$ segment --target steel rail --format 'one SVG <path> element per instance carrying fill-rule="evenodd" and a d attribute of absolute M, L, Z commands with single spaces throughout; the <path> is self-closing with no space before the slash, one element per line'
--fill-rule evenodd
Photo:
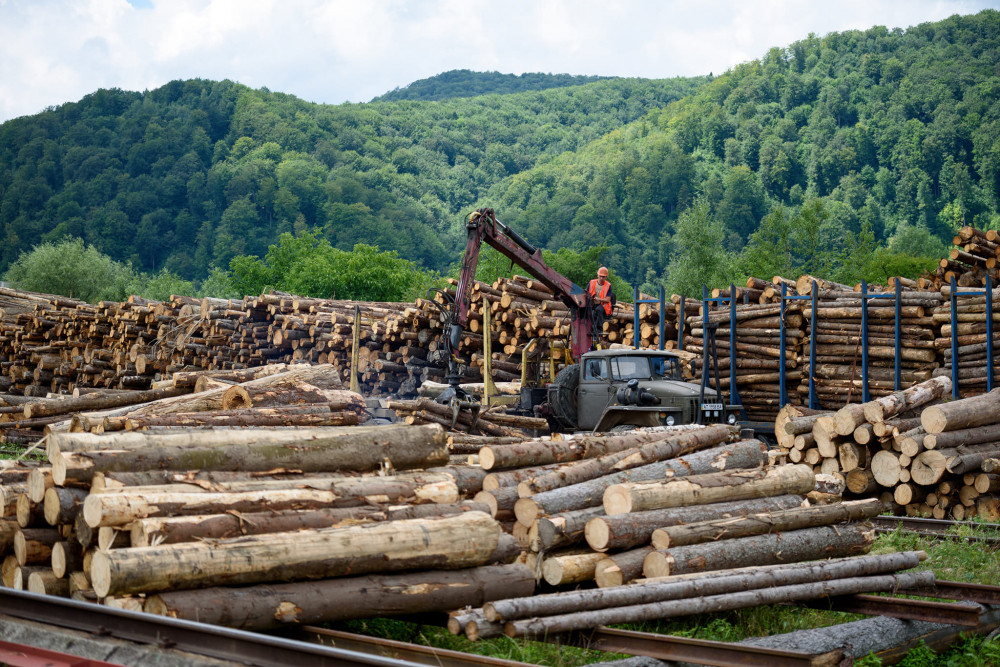
<path fill-rule="evenodd" d="M 119 663 L 113 663 L 95 659 L 82 658 L 68 653 L 50 650 L 24 644 L 0 641 L 0 665 L 7 667 L 124 667 Z"/>
<path fill-rule="evenodd" d="M 574 633 L 563 639 L 568 643 L 585 648 L 632 655 L 721 667 L 832 667 L 841 665 L 844 658 L 843 650 L 838 650 L 816 655 L 807 653 L 688 638 L 645 632 L 600 627 L 592 631 Z"/>
<path fill-rule="evenodd" d="M 803 601 L 797 604 L 816 609 L 868 615 L 879 615 L 908 620 L 916 620 L 974 627 L 980 624 L 982 609 L 979 605 L 956 602 L 946 603 L 912 599 L 861 594 L 842 596 Z"/>
<path fill-rule="evenodd" d="M 535 667 L 531 664 L 421 645 L 395 640 L 386 639 L 312 626 L 302 626 L 294 635 L 305 641 L 344 648 L 351 650 L 388 656 L 424 665 L 433 665 L 439 667 Z"/>
<path fill-rule="evenodd" d="M 402 660 L 205 624 L 136 612 L 0 587 L 0 609 L 5 616 L 141 643 L 185 651 L 196 654 L 261 667 L 331 667 L 338 666 L 367 667 L 414 667 L 416 663 Z"/>
<path fill-rule="evenodd" d="M 1000 544 L 1000 530 L 994 535 L 960 535 L 949 532 L 952 528 L 965 527 L 975 531 L 982 531 L 987 525 L 982 523 L 941 519 L 913 517 L 899 517 L 880 516 L 870 519 L 875 525 L 875 530 L 882 533 L 895 531 L 899 527 L 911 532 L 930 537 L 954 539 L 991 544 Z"/>

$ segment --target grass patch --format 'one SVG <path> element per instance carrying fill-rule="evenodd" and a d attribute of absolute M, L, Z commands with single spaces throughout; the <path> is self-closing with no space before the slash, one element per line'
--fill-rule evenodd
<path fill-rule="evenodd" d="M 451 635 L 445 628 L 389 619 L 372 619 L 339 623 L 336 627 L 347 631 L 510 660 L 554 667 L 573 667 L 628 657 L 598 651 L 505 637 L 475 642 Z M 748 638 L 828 626 L 858 620 L 863 616 L 789 606 L 775 605 L 714 614 L 615 626 L 624 629 L 725 642 L 735 642 Z M 897 530 L 877 536 L 872 553 L 887 553 L 910 550 L 925 550 L 929 556 L 917 569 L 934 571 L 938 579 L 1000 586 L 1000 549 L 988 544 L 958 540 L 937 540 Z M 906 667 L 994 667 L 1000 664 L 1000 640 L 987 641 L 983 636 L 968 636 L 956 643 L 946 652 L 939 654 L 922 645 L 910 651 L 900 664 Z M 957 528 L 959 536 L 999 536 L 1000 528 L 995 524 L 972 522 L 979 525 Z M 875 655 L 858 659 L 856 665 L 864 667 L 881 667 L 881 663 Z"/>

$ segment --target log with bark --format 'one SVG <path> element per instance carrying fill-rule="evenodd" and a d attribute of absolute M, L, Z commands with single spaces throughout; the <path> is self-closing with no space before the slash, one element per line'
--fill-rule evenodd
<path fill-rule="evenodd" d="M 507 636 L 550 636 L 560 633 L 620 623 L 630 623 L 751 607 L 865 592 L 886 592 L 933 585 L 934 575 L 930 571 L 838 579 L 826 582 L 812 582 L 787 586 L 780 586 L 726 594 L 650 603 L 513 621 L 504 625 Z"/>
<path fill-rule="evenodd" d="M 638 582 L 631 586 L 597 590 L 587 589 L 497 600 L 483 605 L 484 616 L 491 622 L 505 621 L 671 600 L 704 596 L 853 577 L 880 575 L 916 567 L 928 557 L 924 551 L 909 551 L 887 554 L 869 555 L 818 561 L 743 568 L 665 579 L 651 579 Z"/>
<path fill-rule="evenodd" d="M 789 531 L 852 521 L 867 520 L 881 513 L 884 507 L 877 498 L 769 512 L 696 522 L 657 529 L 652 535 L 652 546 L 660 551 L 677 547 L 775 532 Z"/>
<path fill-rule="evenodd" d="M 347 619 L 443 612 L 470 606 L 479 606 L 491 600 L 532 595 L 535 589 L 535 575 L 522 564 L 484 566 L 455 570 L 434 570 L 396 574 L 377 574 L 281 584 L 262 584 L 251 587 L 216 587 L 192 590 L 162 592 L 148 597 L 143 610 L 149 613 L 254 631 L 261 631 L 294 624 L 315 624 Z"/>
<path fill-rule="evenodd" d="M 694 544 L 650 553 L 644 561 L 644 575 L 648 577 L 660 577 L 752 565 L 768 565 L 780 562 L 802 561 L 867 553 L 874 541 L 874 532 L 868 524 L 848 524 L 843 526 L 822 526 L 766 535 L 761 535 L 724 540 L 717 543 Z"/>

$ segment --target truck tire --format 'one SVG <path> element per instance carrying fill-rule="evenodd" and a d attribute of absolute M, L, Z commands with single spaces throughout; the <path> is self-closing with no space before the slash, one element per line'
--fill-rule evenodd
<path fill-rule="evenodd" d="M 577 392 L 580 380 L 580 364 L 573 364 L 565 367 L 557 374 L 553 381 L 550 394 L 553 413 L 565 428 L 575 429 L 578 422 L 577 397 Z"/>

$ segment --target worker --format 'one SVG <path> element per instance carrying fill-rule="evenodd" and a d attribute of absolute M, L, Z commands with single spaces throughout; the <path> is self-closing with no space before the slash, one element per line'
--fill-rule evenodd
<path fill-rule="evenodd" d="M 616 298 L 608 277 L 608 268 L 601 266 L 597 272 L 597 278 L 590 280 L 588 291 L 594 301 L 593 318 L 596 330 L 602 331 L 605 318 L 610 316 L 616 303 Z"/>

